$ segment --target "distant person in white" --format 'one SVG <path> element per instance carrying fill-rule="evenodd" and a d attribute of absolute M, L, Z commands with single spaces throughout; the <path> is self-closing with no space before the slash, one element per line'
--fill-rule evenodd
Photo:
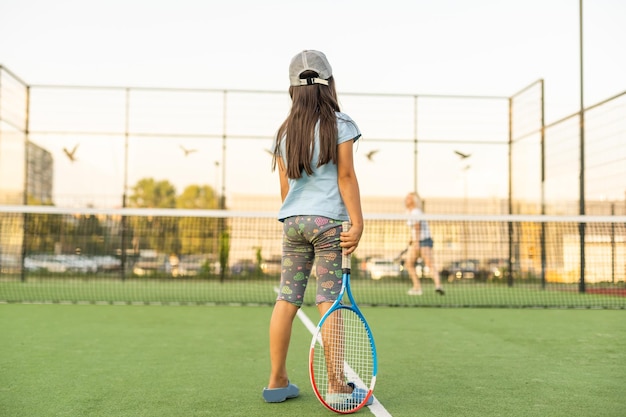
<path fill-rule="evenodd" d="M 409 295 L 422 295 L 422 291 L 421 284 L 416 272 L 415 263 L 420 255 L 431 273 L 435 286 L 435 292 L 441 295 L 446 295 L 441 285 L 439 273 L 434 261 L 433 250 L 433 241 L 430 232 L 429 225 L 425 220 L 416 220 L 423 212 L 422 202 L 416 192 L 407 193 L 405 200 L 405 206 L 410 217 L 407 223 L 410 230 L 410 238 L 405 265 L 414 286 L 408 292 Z"/>

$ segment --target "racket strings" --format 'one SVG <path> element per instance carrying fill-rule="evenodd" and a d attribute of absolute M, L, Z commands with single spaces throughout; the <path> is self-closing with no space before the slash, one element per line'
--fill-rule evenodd
<path fill-rule="evenodd" d="M 353 389 L 348 383 L 354 384 L 356 388 L 367 391 L 370 389 L 374 369 L 373 360 L 373 349 L 366 326 L 359 315 L 350 309 L 342 308 L 331 313 L 321 327 L 313 355 L 312 370 L 314 374 L 314 383 L 318 393 L 331 408 L 341 412 L 354 410 L 360 407 L 365 398 L 361 396 L 355 402 L 355 397 L 351 396 Z"/>

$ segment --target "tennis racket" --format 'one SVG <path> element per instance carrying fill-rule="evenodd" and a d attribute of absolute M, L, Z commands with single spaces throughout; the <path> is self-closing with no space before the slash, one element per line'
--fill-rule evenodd
<path fill-rule="evenodd" d="M 357 306 L 354 300 L 350 285 L 351 255 L 342 255 L 342 286 L 337 299 L 320 320 L 310 345 L 309 364 L 310 378 L 314 393 L 323 405 L 332 411 L 342 414 L 355 412 L 371 401 L 372 393 L 375 385 L 377 372 L 377 358 L 375 344 L 371 330 L 365 318 Z M 349 230 L 349 222 L 343 222 L 343 231 Z M 344 304 L 341 300 L 347 296 L 348 304 Z"/>

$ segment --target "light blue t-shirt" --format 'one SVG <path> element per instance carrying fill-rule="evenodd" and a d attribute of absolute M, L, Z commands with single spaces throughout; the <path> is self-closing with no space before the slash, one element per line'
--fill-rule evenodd
<path fill-rule="evenodd" d="M 289 190 L 277 217 L 281 222 L 286 218 L 299 215 L 316 215 L 342 221 L 348 221 L 349 217 L 344 203 L 341 197 L 337 183 L 337 165 L 331 161 L 317 168 L 317 162 L 319 158 L 319 147 L 318 124 L 316 131 L 313 154 L 311 164 L 313 172 L 310 176 L 303 172 L 302 177 L 297 179 L 289 179 Z M 348 115 L 336 111 L 338 132 L 337 145 L 350 140 L 358 140 L 361 134 L 355 122 Z M 287 162 L 284 158 L 286 151 L 285 140 L 281 140 L 281 153 L 286 166 Z"/>

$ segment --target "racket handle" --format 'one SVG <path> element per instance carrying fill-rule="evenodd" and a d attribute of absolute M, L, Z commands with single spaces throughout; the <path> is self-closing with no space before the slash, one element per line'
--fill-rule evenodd
<path fill-rule="evenodd" d="M 342 269 L 350 269 L 351 267 L 351 255 L 346 255 L 346 254 L 342 252 Z M 347 232 L 350 228 L 351 224 L 347 221 L 342 222 L 342 231 Z"/>

